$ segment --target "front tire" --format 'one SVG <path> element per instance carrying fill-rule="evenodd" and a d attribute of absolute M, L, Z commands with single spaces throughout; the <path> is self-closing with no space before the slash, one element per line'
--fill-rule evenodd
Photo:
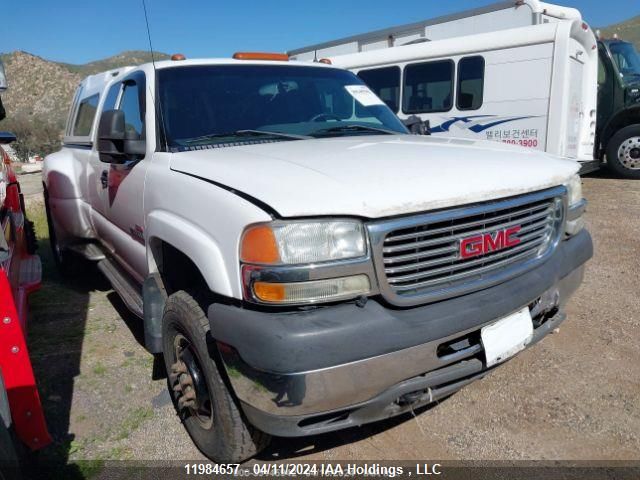
<path fill-rule="evenodd" d="M 196 445 L 204 455 L 218 463 L 239 463 L 252 457 L 268 445 L 270 437 L 254 428 L 245 420 L 209 351 L 206 340 L 209 329 L 209 322 L 201 306 L 191 295 L 184 291 L 178 291 L 167 298 L 163 318 L 163 340 L 164 360 L 168 375 L 168 388 L 177 411 L 187 431 Z"/>
<path fill-rule="evenodd" d="M 640 125 L 632 125 L 624 128 L 617 132 L 609 141 L 607 148 L 607 162 L 610 169 L 617 174 L 625 178 L 636 179 L 640 179 Z"/>

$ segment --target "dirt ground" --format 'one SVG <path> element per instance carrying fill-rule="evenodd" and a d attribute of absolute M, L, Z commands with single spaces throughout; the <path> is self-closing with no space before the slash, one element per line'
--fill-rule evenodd
<path fill-rule="evenodd" d="M 584 179 L 584 192 L 590 203 L 586 219 L 595 242 L 595 256 L 589 264 L 583 286 L 569 304 L 568 319 L 559 331 L 487 376 L 430 409 L 396 419 L 351 430 L 300 439 L 274 439 L 273 444 L 258 460 L 294 459 L 338 460 L 427 459 L 640 459 L 640 303 L 638 297 L 640 262 L 640 182 L 611 178 L 601 173 Z M 57 465 L 60 478 L 85 478 L 106 459 L 204 459 L 192 443 L 175 414 L 163 380 L 151 380 L 153 358 L 141 346 L 142 333 L 139 321 L 133 317 L 95 269 L 89 268 L 71 282 L 63 281 L 56 273 L 50 257 L 38 175 L 26 175 L 21 179 L 30 215 L 36 221 L 44 267 L 43 289 L 32 297 L 29 342 L 48 422 L 56 442 L 41 457 Z M 78 460 L 91 460 L 78 467 Z"/>

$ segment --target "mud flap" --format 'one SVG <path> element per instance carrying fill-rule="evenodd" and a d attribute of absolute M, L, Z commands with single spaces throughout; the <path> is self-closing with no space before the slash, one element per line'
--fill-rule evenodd
<path fill-rule="evenodd" d="M 157 273 L 149 276 L 144 281 L 142 290 L 143 302 L 144 333 L 145 343 L 145 348 L 151 353 L 157 354 L 163 352 L 162 341 L 162 320 L 164 308 L 167 297 L 162 281 Z"/>

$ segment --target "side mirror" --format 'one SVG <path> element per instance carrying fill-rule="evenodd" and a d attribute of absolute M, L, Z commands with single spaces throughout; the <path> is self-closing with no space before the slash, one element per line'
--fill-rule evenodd
<path fill-rule="evenodd" d="M 101 161 L 107 163 L 123 163 L 130 157 L 140 158 L 144 156 L 146 152 L 146 141 L 142 140 L 134 133 L 126 131 L 125 113 L 121 110 L 110 110 L 102 113 L 98 128 L 98 149 Z"/>
<path fill-rule="evenodd" d="M 424 120 L 424 121 L 417 116 L 413 115 L 403 121 L 404 125 L 408 128 L 411 133 L 415 135 L 431 135 L 430 122 L 429 120 Z"/>
<path fill-rule="evenodd" d="M 16 137 L 13 133 L 4 131 L 0 133 L 0 145 L 4 145 L 12 143 L 12 142 L 16 141 Z"/>

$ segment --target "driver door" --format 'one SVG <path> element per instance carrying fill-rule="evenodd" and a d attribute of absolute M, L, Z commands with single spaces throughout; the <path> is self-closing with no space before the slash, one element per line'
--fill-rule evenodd
<path fill-rule="evenodd" d="M 122 163 L 108 163 L 100 162 L 99 155 L 96 151 L 97 162 L 92 162 L 95 167 L 91 184 L 96 197 L 94 224 L 103 242 L 119 262 L 124 269 L 140 282 L 144 280 L 147 270 L 144 228 L 143 194 L 145 178 L 150 155 L 140 158 L 124 158 Z M 137 72 L 112 87 L 105 102 L 114 99 L 113 108 L 124 111 L 127 138 L 143 140 L 146 138 L 145 125 L 146 106 L 145 89 L 146 82 L 143 72 Z M 104 107 L 103 111 L 110 110 Z"/>
<path fill-rule="evenodd" d="M 603 46 L 599 46 L 598 74 L 598 91 L 597 114 L 597 125 L 601 128 L 605 125 L 613 113 L 613 108 L 615 103 L 614 90 L 615 72 L 611 63 L 611 60 Z"/>

